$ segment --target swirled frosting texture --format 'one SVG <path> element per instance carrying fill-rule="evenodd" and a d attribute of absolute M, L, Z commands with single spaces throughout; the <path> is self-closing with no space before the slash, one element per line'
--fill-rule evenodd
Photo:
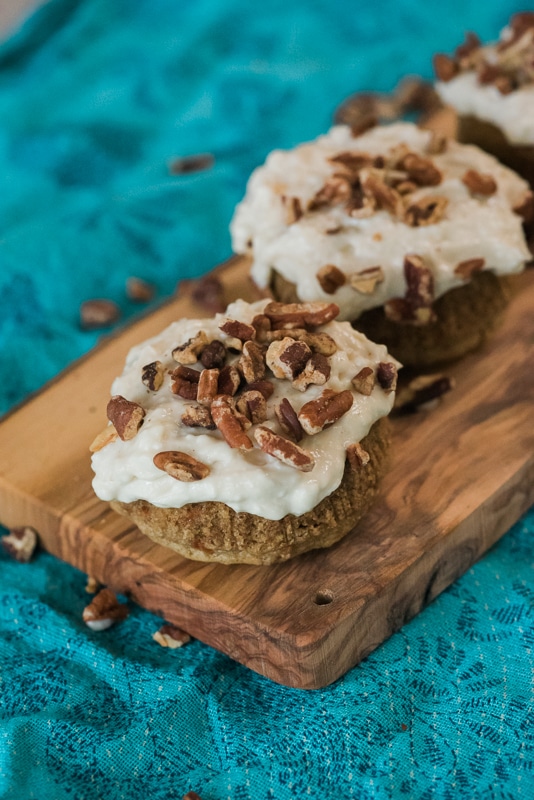
<path fill-rule="evenodd" d="M 245 199 L 238 205 L 231 224 L 233 246 L 236 253 L 249 253 L 252 257 L 251 275 L 260 287 L 268 287 L 273 269 L 296 286 L 298 297 L 305 301 L 333 299 L 340 307 L 340 319 L 355 319 L 364 311 L 404 294 L 406 286 L 403 264 L 407 254 L 418 254 L 432 271 L 436 298 L 466 280 L 454 272 L 458 264 L 470 259 L 483 259 L 485 268 L 502 275 L 520 272 L 529 256 L 522 228 L 522 218 L 512 210 L 522 203 L 528 192 L 528 184 L 479 148 L 448 141 L 444 151 L 429 155 L 433 144 L 431 133 L 406 122 L 374 128 L 356 138 L 347 126 L 337 126 L 316 140 L 289 151 L 273 151 L 262 166 L 255 170 L 249 179 Z M 442 177 L 438 185 L 417 186 L 401 200 L 404 204 L 424 202 L 426 198 L 443 198 L 444 212 L 437 221 L 414 226 L 382 207 L 367 216 L 354 216 L 342 202 L 308 210 L 323 187 L 341 167 L 330 159 L 346 153 L 389 159 L 400 147 L 431 161 Z M 372 293 L 364 294 L 354 290 L 348 278 L 351 274 L 376 266 L 381 267 L 385 277 Z M 493 177 L 497 190 L 489 197 L 473 193 L 462 180 L 468 169 Z M 348 279 L 333 295 L 325 292 L 316 275 L 326 265 L 335 265 Z M 288 199 L 297 198 L 303 213 L 297 220 L 288 220 Z"/>
<path fill-rule="evenodd" d="M 185 427 L 180 420 L 184 410 L 191 402 L 171 393 L 169 371 L 177 366 L 172 357 L 172 350 L 202 330 L 210 340 L 217 339 L 227 344 L 231 341 L 218 327 L 226 318 L 233 318 L 248 322 L 265 307 L 267 300 L 252 304 L 238 301 L 212 320 L 180 319 L 156 336 L 132 349 L 127 358 L 123 373 L 112 384 L 112 395 L 120 395 L 142 406 L 147 414 L 136 437 L 128 441 L 117 439 L 93 454 L 92 464 L 95 474 L 93 485 L 96 495 L 105 501 L 116 500 L 128 503 L 142 498 L 159 507 L 180 507 L 188 503 L 223 502 L 238 512 L 243 511 L 270 519 L 279 519 L 288 514 L 300 515 L 310 510 L 339 486 L 344 472 L 346 447 L 363 439 L 377 420 L 390 412 L 394 399 L 394 392 L 385 392 L 377 382 L 370 395 L 366 396 L 354 390 L 350 380 L 362 367 L 370 366 L 374 371 L 380 362 L 396 363 L 383 346 L 374 344 L 344 322 L 331 322 L 317 329 L 328 333 L 337 343 L 337 351 L 329 357 L 331 375 L 324 386 L 311 385 L 304 393 L 294 389 L 290 381 L 275 379 L 272 374 L 265 376 L 274 384 L 274 392 L 267 402 L 268 414 L 264 425 L 279 433 L 280 429 L 273 412 L 274 406 L 284 397 L 288 398 L 296 411 L 327 389 L 339 392 L 350 388 L 353 394 L 353 404 L 349 411 L 329 427 L 314 435 L 305 435 L 300 445 L 311 452 L 315 460 L 314 470 L 306 473 L 284 464 L 256 447 L 244 453 L 229 446 L 218 430 Z M 158 452 L 171 450 L 184 452 L 210 467 L 209 476 L 195 482 L 185 483 L 175 479 L 154 465 L 153 458 Z M 167 367 L 162 388 L 151 392 L 141 381 L 142 367 L 157 360 Z"/>

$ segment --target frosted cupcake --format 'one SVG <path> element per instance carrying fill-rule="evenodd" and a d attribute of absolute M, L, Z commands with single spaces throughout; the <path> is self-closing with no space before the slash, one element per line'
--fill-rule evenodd
<path fill-rule="evenodd" d="M 92 444 L 95 493 L 129 518 L 150 538 L 192 559 L 230 563 L 266 564 L 282 561 L 311 549 L 328 547 L 348 533 L 372 504 L 385 466 L 388 442 L 386 418 L 394 403 L 398 364 L 383 347 L 370 342 L 347 323 L 334 321 L 339 308 L 333 303 L 286 305 L 265 300 L 251 305 L 239 300 L 211 319 L 182 319 L 129 352 L 123 374 L 115 380 L 108 408 L 109 425 Z"/>
<path fill-rule="evenodd" d="M 514 15 L 496 43 L 483 45 L 475 34 L 470 33 L 452 56 L 438 54 L 433 58 L 437 79 L 436 89 L 442 100 L 456 110 L 459 116 L 459 140 L 480 146 L 517 171 L 534 185 L 534 12 L 525 12 Z"/>
<path fill-rule="evenodd" d="M 288 151 L 274 151 L 251 176 L 244 200 L 238 205 L 231 226 L 234 251 L 251 257 L 251 275 L 257 286 L 270 289 L 276 299 L 284 302 L 333 300 L 340 308 L 340 318 L 351 322 L 372 340 L 386 344 L 389 351 L 405 365 L 431 365 L 460 357 L 480 344 L 496 326 L 507 301 L 506 277 L 521 272 L 529 255 L 522 227 L 522 213 L 530 197 L 528 183 L 479 148 L 448 141 L 406 122 L 374 128 L 356 137 L 347 126 L 335 126 L 326 135 Z"/>

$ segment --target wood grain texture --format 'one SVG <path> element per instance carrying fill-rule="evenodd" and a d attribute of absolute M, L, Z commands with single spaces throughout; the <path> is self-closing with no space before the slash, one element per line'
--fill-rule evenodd
<path fill-rule="evenodd" d="M 316 688 L 329 684 L 360 661 L 480 558 L 534 501 L 534 270 L 517 278 L 518 289 L 498 334 L 481 350 L 446 370 L 456 381 L 455 389 L 433 410 L 393 420 L 392 464 L 378 501 L 355 531 L 329 550 L 309 553 L 283 564 L 266 567 L 196 563 L 153 543 L 93 495 L 88 445 L 105 424 L 105 409 L 112 379 L 120 371 L 128 349 L 182 315 L 206 316 L 192 301 L 188 288 L 161 308 L 108 339 L 0 423 L 0 520 L 5 526 L 30 525 L 36 528 L 46 549 L 247 666 L 279 683 L 300 688 Z M 238 296 L 255 300 L 244 260 L 234 259 L 220 270 L 228 301 Z"/>

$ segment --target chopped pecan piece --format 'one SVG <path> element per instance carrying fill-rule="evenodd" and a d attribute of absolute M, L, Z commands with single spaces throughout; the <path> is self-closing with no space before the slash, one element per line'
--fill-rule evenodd
<path fill-rule="evenodd" d="M 91 594 L 96 594 L 100 590 L 101 586 L 99 582 L 95 577 L 88 575 L 86 584 L 85 589 L 86 593 Z"/>
<path fill-rule="evenodd" d="M 163 451 L 156 454 L 153 459 L 154 465 L 159 469 L 164 471 L 174 479 L 184 482 L 194 482 L 205 478 L 210 472 L 209 467 L 188 454 L 180 451 Z"/>
<path fill-rule="evenodd" d="M 324 292 L 328 294 L 334 294 L 337 290 L 346 283 L 346 275 L 336 266 L 332 264 L 327 264 L 319 269 L 317 273 L 317 279 Z"/>
<path fill-rule="evenodd" d="M 365 269 L 358 272 L 352 273 L 349 277 L 351 287 L 361 294 L 372 294 L 378 285 L 383 282 L 385 277 L 383 269 L 379 266 L 374 266 Z"/>
<path fill-rule="evenodd" d="M 296 412 L 290 402 L 287 398 L 283 398 L 275 407 L 275 415 L 283 431 L 298 443 L 304 435 L 304 431 L 300 423 Z"/>
<path fill-rule="evenodd" d="M 104 588 L 99 591 L 92 600 L 90 604 L 83 609 L 83 620 L 90 629 L 97 631 L 106 630 L 115 623 L 123 620 L 128 616 L 129 612 L 127 606 L 119 602 L 115 594 L 109 588 Z"/>
<path fill-rule="evenodd" d="M 396 216 L 401 216 L 403 212 L 403 207 L 402 198 L 396 190 L 386 184 L 378 172 L 371 170 L 363 170 L 360 177 L 360 181 L 364 194 L 373 199 L 378 209 L 383 209 Z"/>
<path fill-rule="evenodd" d="M 375 384 L 375 373 L 371 367 L 367 366 L 362 368 L 351 380 L 351 384 L 358 393 L 368 396 L 371 394 Z"/>
<path fill-rule="evenodd" d="M 436 131 L 431 131 L 430 137 L 426 147 L 426 152 L 430 155 L 438 155 L 443 153 L 447 150 L 448 142 L 447 137 L 440 133 Z"/>
<path fill-rule="evenodd" d="M 191 637 L 188 633 L 176 626 L 171 624 L 164 624 L 159 630 L 154 633 L 152 638 L 161 646 L 171 649 L 176 649 L 191 641 Z"/>
<path fill-rule="evenodd" d="M 398 167 L 404 170 L 408 173 L 408 179 L 419 186 L 432 186 L 439 185 L 442 180 L 442 174 L 430 159 L 427 159 L 415 153 L 410 152 L 404 156 Z"/>
<path fill-rule="evenodd" d="M 203 153 L 173 158 L 169 163 L 168 167 L 170 175 L 177 175 L 188 174 L 209 169 L 213 166 L 215 160 L 213 155 L 209 153 Z"/>
<path fill-rule="evenodd" d="M 326 388 L 318 398 L 303 405 L 298 414 L 298 418 L 305 432 L 311 435 L 315 434 L 334 423 L 350 409 L 353 403 L 353 393 L 349 390 L 345 390 L 341 392 L 336 392 Z"/>
<path fill-rule="evenodd" d="M 346 449 L 346 456 L 352 469 L 356 471 L 370 462 L 370 454 L 362 447 L 360 443 L 352 443 Z"/>
<path fill-rule="evenodd" d="M 448 82 L 454 78 L 459 73 L 459 67 L 455 60 L 445 54 L 437 53 L 433 58 L 433 64 L 436 75 L 439 81 Z"/>
<path fill-rule="evenodd" d="M 311 452 L 305 450 L 298 445 L 264 426 L 258 426 L 254 432 L 254 438 L 262 450 L 287 465 L 304 472 L 308 472 L 312 470 L 315 464 L 315 460 Z"/>
<path fill-rule="evenodd" d="M 334 339 L 328 334 L 322 331 L 314 332 L 299 328 L 283 328 L 267 332 L 266 340 L 270 342 L 280 340 L 288 336 L 296 340 L 305 342 L 312 350 L 327 356 L 331 355 L 337 351 L 337 345 Z"/>
<path fill-rule="evenodd" d="M 154 297 L 154 287 L 152 284 L 137 277 L 132 276 L 127 279 L 126 286 L 126 294 L 129 299 L 135 302 L 149 302 Z"/>
<path fill-rule="evenodd" d="M 358 173 L 363 168 L 373 166 L 373 158 L 370 154 L 362 152 L 346 151 L 337 154 L 329 158 L 329 161 L 337 165 L 344 167 L 350 173 Z"/>
<path fill-rule="evenodd" d="M 434 295 L 434 281 L 432 271 L 424 263 L 423 259 L 414 253 L 404 257 L 404 271 L 407 287 L 404 298 L 394 298 L 384 304 L 384 311 L 386 316 L 393 321 L 408 323 L 418 326 L 427 324 L 435 320 L 435 313 L 432 306 Z"/>
<path fill-rule="evenodd" d="M 304 368 L 292 382 L 292 386 L 303 393 L 310 385 L 324 385 L 330 376 L 331 368 L 326 357 L 319 353 L 313 353 Z"/>
<path fill-rule="evenodd" d="M 303 215 L 302 203 L 298 197 L 287 197 L 283 194 L 282 198 L 286 211 L 286 223 L 288 226 L 293 224 L 299 220 Z"/>
<path fill-rule="evenodd" d="M 173 359 L 180 364 L 185 365 L 193 364 L 198 361 L 198 357 L 201 352 L 208 344 L 208 338 L 204 331 L 199 331 L 195 336 L 190 338 L 187 342 L 174 348 L 172 352 Z"/>
<path fill-rule="evenodd" d="M 94 330 L 111 326 L 119 319 L 121 313 L 117 304 L 110 300 L 106 299 L 91 299 L 82 303 L 80 307 L 80 323 L 83 330 Z"/>
<path fill-rule="evenodd" d="M 259 314 L 253 318 L 251 323 L 255 329 L 256 333 L 256 339 L 259 341 L 265 341 L 266 334 L 271 330 L 271 321 L 267 316 L 263 314 Z"/>
<path fill-rule="evenodd" d="M 189 427 L 201 427 L 210 430 L 214 430 L 216 427 L 208 407 L 200 405 L 192 405 L 186 407 L 181 417 L 181 420 L 183 424 Z"/>
<path fill-rule="evenodd" d="M 218 393 L 219 369 L 203 369 L 200 373 L 197 389 L 197 393 L 196 398 L 199 403 L 204 406 L 210 406 L 214 398 Z"/>
<path fill-rule="evenodd" d="M 454 386 L 454 380 L 445 375 L 438 374 L 419 376 L 410 381 L 407 386 L 402 387 L 397 393 L 394 406 L 397 411 L 407 413 L 413 413 L 422 407 L 432 403 L 451 390 Z"/>
<path fill-rule="evenodd" d="M 259 390 L 247 389 L 241 393 L 236 402 L 236 406 L 238 411 L 249 419 L 252 424 L 263 423 L 267 418 L 267 411 L 266 400 L 264 396 Z"/>
<path fill-rule="evenodd" d="M 406 210 L 404 216 L 404 220 L 409 226 L 416 227 L 431 225 L 440 222 L 443 218 L 449 201 L 446 197 L 438 195 L 427 195 L 410 204 Z"/>
<path fill-rule="evenodd" d="M 200 372 L 187 366 L 181 365 L 171 372 L 171 391 L 175 394 L 185 399 L 192 400 L 197 400 L 198 384 L 200 376 Z"/>
<path fill-rule="evenodd" d="M 350 201 L 352 190 L 350 180 L 344 175 L 335 174 L 328 178 L 323 186 L 308 203 L 308 210 L 313 211 L 328 205 L 338 205 Z"/>
<path fill-rule="evenodd" d="M 264 377 L 265 371 L 264 348 L 255 342 L 251 341 L 246 341 L 243 346 L 243 351 L 238 361 L 237 365 L 247 383 L 249 383 L 260 380 Z"/>
<path fill-rule="evenodd" d="M 228 395 L 218 395 L 212 403 L 211 410 L 212 417 L 217 427 L 230 447 L 244 450 L 248 450 L 252 449 L 253 445 L 250 439 L 244 430 L 242 421 L 243 415 L 236 410 L 233 404 L 232 397 Z"/>
<path fill-rule="evenodd" d="M 255 338 L 256 334 L 256 330 L 253 325 L 250 325 L 241 321 L 232 319 L 226 319 L 218 328 L 231 337 L 238 339 L 242 342 L 244 342 Z"/>
<path fill-rule="evenodd" d="M 466 280 L 470 279 L 474 273 L 480 272 L 485 266 L 485 258 L 471 258 L 457 264 L 453 272 L 460 277 Z"/>
<path fill-rule="evenodd" d="M 27 526 L 11 528 L 8 534 L 1 538 L 2 547 L 11 558 L 21 563 L 27 563 L 31 560 L 38 543 L 38 535 L 34 528 Z"/>
<path fill-rule="evenodd" d="M 192 293 L 192 300 L 196 303 L 212 314 L 223 312 L 226 307 L 223 284 L 217 276 L 212 274 L 208 274 L 195 283 Z"/>
<path fill-rule="evenodd" d="M 110 443 L 114 441 L 118 438 L 118 433 L 114 426 L 110 424 L 95 437 L 89 448 L 90 452 L 93 453 L 97 452 Z"/>
<path fill-rule="evenodd" d="M 239 389 L 241 382 L 241 374 L 236 366 L 228 364 L 220 370 L 218 384 L 218 393 L 220 394 L 234 396 Z"/>
<path fill-rule="evenodd" d="M 305 342 L 299 341 L 289 337 L 285 337 L 284 339 L 272 342 L 269 346 L 266 355 L 266 363 L 276 377 L 280 379 L 285 379 L 293 380 L 304 368 L 311 356 L 311 350 Z"/>
<path fill-rule="evenodd" d="M 202 351 L 200 355 L 200 361 L 203 366 L 208 369 L 221 368 L 224 364 L 226 359 L 227 353 L 225 346 L 221 341 L 215 339 L 210 342 Z"/>
<path fill-rule="evenodd" d="M 379 362 L 376 374 L 377 381 L 386 394 L 392 393 L 396 389 L 398 373 L 396 365 L 391 362 Z"/>
<path fill-rule="evenodd" d="M 317 327 L 327 323 L 336 317 L 339 313 L 339 307 L 333 303 L 312 302 L 306 303 L 292 303 L 270 302 L 264 309 L 264 314 L 273 322 L 285 325 L 296 323 L 300 327 L 305 328 L 306 326 Z"/>
<path fill-rule="evenodd" d="M 523 218 L 524 222 L 532 222 L 534 219 L 534 193 L 528 191 L 522 202 L 513 208 L 514 212 Z"/>
<path fill-rule="evenodd" d="M 139 404 L 128 400 L 119 394 L 111 398 L 107 405 L 107 416 L 109 420 L 115 428 L 119 437 L 125 441 L 134 438 L 142 424 L 145 416 L 145 411 Z"/>
<path fill-rule="evenodd" d="M 497 183 L 491 175 L 487 174 L 483 174 L 473 169 L 469 169 L 463 174 L 462 181 L 471 193 L 487 197 L 493 195 L 497 190 Z"/>
<path fill-rule="evenodd" d="M 265 380 L 258 380 L 250 383 L 245 387 L 245 391 L 259 391 L 267 401 L 271 397 L 274 391 L 274 386 L 271 381 Z"/>
<path fill-rule="evenodd" d="M 158 360 L 157 360 L 142 367 L 142 374 L 141 379 L 144 385 L 152 391 L 157 391 L 161 388 L 163 381 L 165 369 L 162 363 Z"/>

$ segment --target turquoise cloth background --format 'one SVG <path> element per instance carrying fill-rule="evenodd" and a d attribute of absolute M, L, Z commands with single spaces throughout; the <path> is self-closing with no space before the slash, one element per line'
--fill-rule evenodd
<path fill-rule="evenodd" d="M 0 47 L 0 413 L 7 410 L 95 344 L 99 335 L 78 329 L 78 305 L 88 297 L 103 296 L 117 301 L 126 320 L 139 311 L 124 294 L 125 278 L 135 274 L 156 284 L 159 300 L 172 293 L 179 279 L 203 274 L 230 254 L 228 223 L 250 172 L 272 148 L 292 146 L 329 128 L 335 107 L 354 91 L 391 88 L 407 73 L 431 77 L 431 54 L 453 49 L 468 28 L 493 38 L 517 5 L 503 1 L 454 0 L 439 6 L 416 1 L 360 3 L 332 0 L 252 3 L 236 0 L 52 0 Z M 25 566 L 0 555 L 0 797 L 4 800 L 121 800 L 179 798 L 192 788 L 205 800 L 391 798 L 534 798 L 534 579 L 534 512 L 530 512 L 468 573 L 360 665 L 327 689 L 309 692 L 279 687 L 196 640 L 177 651 L 164 650 L 151 640 L 162 620 L 135 606 L 125 622 L 103 633 L 91 632 L 83 623 L 85 576 L 43 552 Z M 189 176 L 170 176 L 166 165 L 174 157 L 202 152 L 215 154 L 214 169 Z"/>

